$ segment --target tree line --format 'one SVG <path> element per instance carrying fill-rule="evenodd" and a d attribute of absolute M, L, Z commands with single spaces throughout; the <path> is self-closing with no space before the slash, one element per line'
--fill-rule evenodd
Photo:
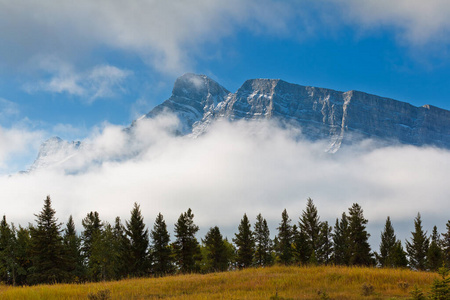
<path fill-rule="evenodd" d="M 422 227 L 420 214 L 414 219 L 414 230 L 404 249 L 400 240 L 396 236 L 390 218 L 387 217 L 378 252 L 373 252 L 368 242 L 369 234 L 366 229 L 368 220 L 364 218 L 362 207 L 355 203 L 337 219 L 333 227 L 326 221 L 320 221 L 317 208 L 310 197 L 298 221 L 294 225 L 286 209 L 282 213 L 276 236 L 272 240 L 266 219 L 259 213 L 256 218 L 256 222 L 252 225 L 245 213 L 231 241 L 223 237 L 218 226 L 211 227 L 203 239 L 199 241 L 196 236 L 199 228 L 194 222 L 194 215 L 191 209 L 181 214 L 174 226 L 174 238 L 172 242 L 162 213 L 158 214 L 151 230 L 147 229 L 139 206 L 136 202 L 131 211 L 130 219 L 123 224 L 118 216 L 113 224 L 101 221 L 98 212 L 89 212 L 82 221 L 83 230 L 78 235 L 71 215 L 65 225 L 58 222 L 49 196 L 46 197 L 43 208 L 36 216 L 35 223 L 25 227 L 8 224 L 5 215 L 0 223 L 0 282 L 13 285 L 28 285 L 44 283 L 64 283 L 111 280 L 133 277 L 152 276 L 162 276 L 175 273 L 212 272 L 263 266 L 269 266 L 273 264 L 298 265 L 316 264 L 331 265 L 398 267 L 435 271 L 444 264 L 450 265 L 450 219 L 446 225 L 446 233 L 439 234 L 435 225 L 429 237 Z"/>

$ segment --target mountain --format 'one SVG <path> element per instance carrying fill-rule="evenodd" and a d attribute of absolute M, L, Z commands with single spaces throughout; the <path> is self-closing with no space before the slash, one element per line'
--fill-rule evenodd
<path fill-rule="evenodd" d="M 148 113 L 145 117 L 153 117 L 165 111 L 176 114 L 182 123 L 182 134 L 192 133 L 198 135 L 206 132 L 210 124 L 219 119 L 225 119 L 230 121 L 243 120 L 271 119 L 302 128 L 303 135 L 311 140 L 328 139 L 331 151 L 337 151 L 343 144 L 350 144 L 356 139 L 372 138 L 389 143 L 399 143 L 419 146 L 426 145 L 450 148 L 450 111 L 427 105 L 416 107 L 410 104 L 357 91 L 341 92 L 329 89 L 296 85 L 277 79 L 256 79 L 248 80 L 234 93 L 230 93 L 216 82 L 204 75 L 186 74 L 176 80 L 171 97 Z"/>
<path fill-rule="evenodd" d="M 234 94 L 207 76 L 188 73 L 178 78 L 174 85 L 171 97 L 157 106 L 147 114 L 132 123 L 126 132 L 132 132 L 137 123 L 144 119 L 153 118 L 168 113 L 176 115 L 181 122 L 176 134 L 195 137 L 206 133 L 211 125 L 218 120 L 227 120 L 231 122 L 239 120 L 273 120 L 283 126 L 291 126 L 300 128 L 304 137 L 311 140 L 325 140 L 329 145 L 326 151 L 335 152 L 345 145 L 350 145 L 356 141 L 369 138 L 379 141 L 386 145 L 398 143 L 419 146 L 432 146 L 450 149 L 450 111 L 427 105 L 417 107 L 404 102 L 356 91 L 341 92 L 329 89 L 297 85 L 277 79 L 248 79 Z M 78 142 L 69 143 L 53 137 L 42 145 L 37 159 L 30 170 L 64 162 L 82 148 Z"/>

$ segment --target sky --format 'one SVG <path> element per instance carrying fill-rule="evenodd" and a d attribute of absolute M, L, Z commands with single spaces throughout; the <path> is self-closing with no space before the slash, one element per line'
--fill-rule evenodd
<path fill-rule="evenodd" d="M 411 103 L 416 106 L 429 104 L 449 110 L 450 79 L 450 3 L 445 0 L 366 0 L 319 0 L 315 1 L 235 0 L 158 1 L 154 0 L 80 0 L 75 3 L 60 1 L 0 0 L 0 189 L 7 193 L 0 197 L 4 212 L 15 223 L 28 224 L 39 209 L 46 195 L 51 194 L 64 220 L 69 212 L 80 218 L 88 212 L 111 204 L 103 213 L 110 222 L 116 214 L 126 218 L 134 200 L 141 203 L 151 221 L 160 208 L 172 221 L 189 206 L 197 208 L 202 227 L 214 226 L 213 221 L 219 219 L 224 228 L 232 228 L 246 210 L 258 205 L 275 227 L 283 207 L 274 207 L 273 198 L 279 198 L 277 204 L 293 209 L 292 219 L 297 219 L 309 196 L 314 198 L 330 223 L 354 202 L 365 203 L 376 236 L 387 215 L 391 215 L 406 236 L 418 211 L 443 228 L 448 216 L 444 214 L 450 194 L 444 179 L 449 177 L 450 154 L 443 150 L 402 147 L 369 150 L 364 143 L 356 150 L 329 158 L 319 154 L 320 144 L 300 144 L 290 137 L 292 133 L 263 125 L 258 134 L 244 130 L 256 126 L 239 124 L 244 128 L 238 133 L 233 126 L 216 128 L 208 137 L 196 142 L 181 140 L 166 133 L 165 128 L 174 124 L 177 120 L 162 120 L 144 127 L 142 138 L 133 146 L 144 152 L 139 158 L 121 163 L 112 160 L 100 166 L 88 166 L 95 159 L 116 157 L 127 151 L 121 129 L 169 97 L 176 77 L 188 72 L 206 74 L 234 93 L 247 78 L 278 78 L 296 84 L 328 88 L 343 91 L 358 90 Z M 82 140 L 98 146 L 89 155 L 85 154 L 72 167 L 85 169 L 80 175 L 68 174 L 66 167 L 27 177 L 15 174 L 29 167 L 35 158 L 41 143 L 54 135 L 69 141 Z M 272 149 L 274 135 L 285 148 Z M 260 164 L 276 157 L 277 166 Z M 422 203 L 424 198 L 436 204 L 436 209 Z M 217 216 L 216 206 L 230 211 Z M 230 209 L 230 202 L 236 201 L 237 209 Z M 191 173 L 178 171 L 185 166 Z M 212 177 L 211 166 L 218 170 Z M 110 189 L 111 182 L 116 183 L 116 189 Z M 425 225 L 430 232 L 431 221 Z"/>

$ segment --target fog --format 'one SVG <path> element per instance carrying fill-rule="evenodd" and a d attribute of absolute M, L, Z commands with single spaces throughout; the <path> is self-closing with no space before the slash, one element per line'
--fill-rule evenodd
<path fill-rule="evenodd" d="M 59 220 L 65 222 L 72 213 L 80 232 L 82 219 L 89 211 L 98 211 L 102 220 L 112 222 L 117 215 L 127 221 L 134 202 L 139 203 L 148 227 L 152 227 L 158 211 L 162 213 L 170 229 L 181 213 L 191 208 L 195 216 L 195 223 L 200 226 L 199 239 L 212 226 L 218 225 L 225 236 L 232 238 L 243 215 L 247 213 L 252 223 L 259 212 L 268 220 L 272 235 L 276 233 L 283 209 L 287 209 L 293 224 L 297 222 L 309 196 L 313 199 L 322 220 L 334 225 L 335 220 L 354 203 L 360 203 L 369 222 L 370 241 L 374 250 L 378 250 L 379 236 L 387 216 L 390 216 L 398 237 L 404 241 L 413 229 L 413 220 L 419 211 L 422 215 L 423 225 L 429 233 L 435 224 L 442 233 L 449 218 L 450 204 L 450 187 L 448 180 L 450 173 L 450 152 L 442 149 L 407 146 L 375 147 L 370 140 L 342 149 L 335 154 L 326 153 L 327 143 L 306 141 L 298 129 L 278 127 L 274 122 L 218 122 L 205 134 L 198 137 L 176 136 L 177 119 L 172 116 L 164 116 L 154 120 L 140 120 L 130 133 L 121 127 L 110 125 L 95 131 L 83 142 L 83 146 L 50 167 L 36 170 L 31 173 L 0 177 L 0 195 L 1 213 L 6 215 L 8 221 L 27 226 L 41 209 L 46 196 L 50 195 Z"/>

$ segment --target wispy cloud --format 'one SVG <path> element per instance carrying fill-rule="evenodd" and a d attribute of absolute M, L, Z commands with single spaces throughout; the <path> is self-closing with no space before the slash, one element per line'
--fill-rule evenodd
<path fill-rule="evenodd" d="M 224 122 L 217 123 L 208 134 L 195 139 L 171 135 L 178 123 L 172 117 L 168 116 L 157 120 L 145 120 L 137 124 L 132 141 L 120 127 L 106 125 L 93 133 L 87 141 L 84 150 L 51 168 L 26 175 L 0 178 L 2 188 L 4 212 L 10 220 L 25 224 L 42 205 L 42 199 L 48 194 L 52 195 L 59 218 L 73 214 L 79 221 L 88 211 L 97 210 L 104 219 L 112 222 L 116 215 L 127 218 L 133 202 L 139 202 L 149 226 L 158 212 L 162 212 L 170 224 L 174 223 L 179 214 L 190 207 L 196 215 L 196 221 L 204 230 L 218 224 L 229 236 L 245 212 L 251 215 L 261 212 L 275 228 L 283 209 L 287 208 L 292 218 L 296 220 L 304 208 L 306 197 L 313 197 L 323 220 L 332 221 L 355 202 L 362 204 L 375 236 L 381 230 L 386 216 L 390 215 L 395 224 L 410 224 L 418 211 L 422 213 L 427 230 L 435 224 L 442 228 L 448 218 L 450 190 L 447 180 L 450 175 L 450 152 L 446 150 L 405 146 L 369 149 L 366 143 L 334 155 L 323 153 L 324 144 L 298 140 L 298 132 L 279 128 L 270 122 L 249 123 L 245 122 L 231 124 Z M 399 228 L 399 237 L 406 237 L 413 228 Z"/>
<path fill-rule="evenodd" d="M 111 98 L 115 96 L 119 93 L 125 92 L 123 85 L 127 77 L 131 75 L 131 71 L 120 69 L 114 66 L 106 65 L 100 65 L 83 72 L 79 72 L 70 64 L 53 57 L 40 58 L 37 69 L 46 73 L 49 78 L 35 83 L 30 82 L 24 85 L 24 89 L 30 93 L 42 91 L 54 93 L 65 93 L 82 98 L 85 102 L 90 103 L 100 98 Z"/>
<path fill-rule="evenodd" d="M 0 119 L 4 119 L 3 120 L 11 117 L 19 115 L 19 108 L 17 104 L 11 101 L 1 98 L 0 99 Z"/>

